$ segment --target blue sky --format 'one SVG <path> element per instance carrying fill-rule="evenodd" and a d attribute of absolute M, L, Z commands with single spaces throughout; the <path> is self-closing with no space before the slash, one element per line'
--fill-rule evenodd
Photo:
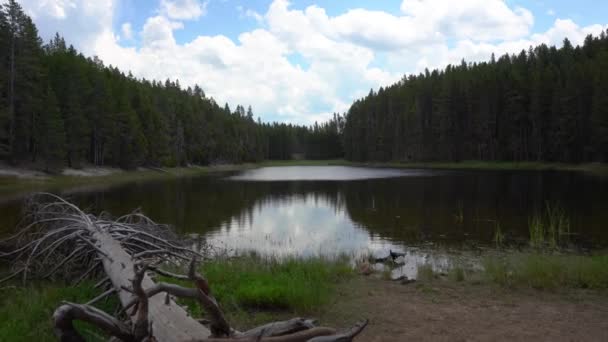
<path fill-rule="evenodd" d="M 254 29 L 260 25 L 252 18 L 243 18 L 238 11 L 238 6 L 255 11 L 261 14 L 265 13 L 272 0 L 255 0 L 251 1 L 235 0 L 217 0 L 208 2 L 207 8 L 208 14 L 201 22 L 186 23 L 185 29 L 176 34 L 177 41 L 183 43 L 191 40 L 199 35 L 213 35 L 220 34 L 236 39 L 240 33 Z M 547 1 L 526 0 L 522 1 L 507 1 L 514 6 L 520 6 L 531 10 L 535 15 L 535 21 L 533 31 L 538 32 L 545 31 L 552 26 L 556 17 L 571 18 L 581 25 L 588 25 L 608 22 L 608 1 L 587 0 L 577 1 L 560 0 L 556 1 Z M 329 0 L 321 1 L 307 0 L 305 1 L 292 1 L 292 8 L 302 10 L 309 6 L 314 5 L 324 8 L 329 15 L 335 16 L 355 8 L 383 11 L 399 15 L 401 0 L 337 0 Z M 127 0 L 120 3 L 117 13 L 117 19 L 113 28 L 119 32 L 121 22 L 130 22 L 137 26 L 143 26 L 147 18 L 155 14 L 158 8 L 158 2 L 145 0 Z"/>
<path fill-rule="evenodd" d="M 348 1 L 326 0 L 249 0 L 21 0 L 22 5 L 35 21 L 43 38 L 48 39 L 57 31 L 87 55 L 97 55 L 106 63 L 149 79 L 179 79 L 182 85 L 198 84 L 219 103 L 252 105 L 256 114 L 266 121 L 282 121 L 309 123 L 326 119 L 334 112 L 345 112 L 353 100 L 368 93 L 370 89 L 395 82 L 404 75 L 459 62 L 463 58 L 469 61 L 487 60 L 491 53 L 514 53 L 540 43 L 559 45 L 564 38 L 580 43 L 588 33 L 596 34 L 608 28 L 608 1 L 472 0 L 354 0 Z"/>

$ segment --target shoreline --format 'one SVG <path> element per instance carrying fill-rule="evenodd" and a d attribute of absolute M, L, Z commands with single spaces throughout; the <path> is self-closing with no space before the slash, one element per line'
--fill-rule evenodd
<path fill-rule="evenodd" d="M 0 195 L 21 195 L 36 191 L 48 191 L 65 190 L 103 186 L 113 186 L 138 181 L 146 181 L 185 177 L 192 177 L 219 172 L 227 172 L 266 167 L 311 166 L 344 166 L 386 168 L 407 169 L 454 170 L 521 171 L 566 171 L 581 172 L 602 177 L 608 177 L 608 164 L 603 163 L 583 164 L 569 164 L 526 162 L 495 162 L 465 161 L 456 163 L 436 162 L 423 163 L 415 162 L 374 162 L 370 163 L 356 162 L 340 159 L 336 160 L 297 160 L 265 161 L 257 163 L 231 164 L 225 164 L 206 166 L 193 166 L 169 168 L 139 168 L 135 170 L 127 170 L 105 167 L 87 167 L 80 169 L 64 169 L 61 174 L 47 174 L 33 169 L 8 166 L 0 163 Z"/>
<path fill-rule="evenodd" d="M 341 159 L 334 159 L 330 160 L 306 160 L 266 161 L 254 164 L 250 164 L 259 167 L 307 166 L 342 166 L 365 167 L 408 169 L 452 170 L 485 170 L 489 171 L 493 170 L 502 171 L 567 171 L 582 172 L 602 176 L 608 176 L 608 163 L 596 163 L 572 164 L 541 162 L 519 162 L 497 161 L 479 161 L 471 160 L 456 162 L 358 162 Z"/>
<path fill-rule="evenodd" d="M 201 270 L 205 273 L 216 296 L 221 303 L 230 324 L 240 329 L 248 329 L 269 321 L 278 321 L 296 316 L 318 318 L 321 324 L 343 329 L 348 328 L 355 321 L 365 318 L 370 319 L 370 325 L 356 341 L 435 340 L 439 339 L 476 340 L 517 339 L 534 340 L 548 338 L 552 340 L 598 340 L 608 328 L 608 322 L 604 319 L 608 302 L 606 288 L 559 287 L 555 288 L 540 288 L 527 284 L 502 284 L 484 277 L 457 277 L 426 274 L 414 282 L 387 281 L 380 272 L 365 276 L 355 270 L 349 271 L 338 263 L 332 264 L 322 260 L 270 263 L 272 268 L 262 261 L 249 258 L 235 258 L 208 262 Z M 93 280 L 75 287 L 58 283 L 46 283 L 22 287 L 0 286 L 0 293 L 6 295 L 4 301 L 0 300 L 0 316 L 10 323 L 0 330 L 0 336 L 9 339 L 42 336 L 52 340 L 52 332 L 48 319 L 62 300 L 85 302 L 98 295 L 99 290 L 93 289 Z M 199 317 L 200 311 L 197 303 L 183 299 L 180 304 L 187 306 L 191 314 Z M 112 296 L 107 302 L 100 302 L 100 309 L 112 311 L 118 303 Z M 83 332 L 99 337 L 99 332 L 86 326 Z M 168 281 L 183 286 L 191 286 L 189 281 Z M 313 281 L 317 286 L 310 286 Z"/>
<path fill-rule="evenodd" d="M 77 191 L 84 191 L 101 187 L 115 186 L 127 183 L 191 177 L 219 172 L 225 172 L 242 170 L 252 168 L 254 164 L 242 164 L 238 165 L 198 166 L 171 168 L 140 168 L 136 170 L 125 170 L 109 168 L 85 168 L 81 170 L 67 169 L 61 174 L 56 175 L 40 174 L 23 168 L 23 174 L 19 175 L 12 174 L 8 176 L 6 172 L 0 172 L 0 196 L 17 197 L 38 191 L 56 191 L 60 190 Z"/>

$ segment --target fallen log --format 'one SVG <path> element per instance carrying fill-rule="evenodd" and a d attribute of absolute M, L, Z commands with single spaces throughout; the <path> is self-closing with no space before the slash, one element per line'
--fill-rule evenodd
<path fill-rule="evenodd" d="M 244 332 L 240 332 L 230 327 L 205 278 L 196 272 L 196 263 L 201 254 L 183 246 L 167 227 L 155 223 L 139 212 L 124 216 L 114 221 L 86 214 L 76 206 L 53 194 L 42 194 L 38 196 L 53 199 L 50 203 L 34 202 L 31 217 L 32 223 L 24 227 L 19 233 L 0 243 L 0 247 L 7 241 L 16 247 L 10 252 L 0 252 L 0 257 L 13 259 L 13 272 L 0 283 L 20 275 L 24 283 L 31 277 L 40 278 L 57 273 L 62 269 L 64 275 L 73 277 L 76 270 L 81 270 L 77 282 L 102 271 L 106 276 L 95 287 L 109 283 L 112 287 L 91 301 L 92 303 L 114 293 L 118 296 L 124 312 L 133 307 L 133 312 L 123 321 L 89 305 L 65 303 L 56 310 L 53 316 L 56 335 L 63 342 L 79 342 L 84 340 L 71 323 L 75 320 L 86 321 L 98 327 L 110 335 L 123 341 L 221 341 L 238 340 L 290 342 L 307 341 L 351 341 L 366 325 L 368 321 L 362 321 L 345 333 L 337 334 L 334 329 L 314 326 L 313 321 L 299 318 L 281 322 L 275 322 Z M 209 316 L 209 328 L 193 318 L 168 295 L 180 298 L 196 298 Z M 156 283 L 148 276 L 147 271 L 155 271 L 162 275 L 192 280 L 195 288 L 186 288 L 172 284 Z M 161 262 L 179 263 L 183 260 L 191 260 L 187 276 L 161 270 L 158 266 Z M 158 293 L 167 294 L 163 299 Z"/>

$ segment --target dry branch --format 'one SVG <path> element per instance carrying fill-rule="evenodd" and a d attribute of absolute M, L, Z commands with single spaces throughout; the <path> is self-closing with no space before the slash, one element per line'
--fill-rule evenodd
<path fill-rule="evenodd" d="M 118 320 L 110 315 L 102 311 L 91 306 L 65 302 L 62 306 L 55 310 L 53 317 L 56 335 L 61 342 L 80 342 L 85 340 L 73 326 L 73 320 L 79 320 L 87 322 L 97 327 L 112 336 L 117 337 L 124 341 L 135 341 L 128 326 Z"/>

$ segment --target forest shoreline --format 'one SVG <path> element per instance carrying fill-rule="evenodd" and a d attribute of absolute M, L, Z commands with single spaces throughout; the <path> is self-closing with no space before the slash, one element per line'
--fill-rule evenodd
<path fill-rule="evenodd" d="M 139 181 L 149 181 L 185 177 L 193 177 L 211 173 L 237 171 L 265 167 L 310 166 L 343 166 L 380 167 L 406 169 L 463 170 L 491 170 L 514 171 L 534 170 L 539 171 L 570 171 L 583 172 L 604 177 L 608 176 L 608 164 L 604 163 L 571 164 L 557 163 L 531 162 L 468 161 L 456 162 L 356 162 L 339 159 L 330 160 L 274 160 L 255 163 L 229 164 L 220 164 L 204 166 L 193 165 L 189 166 L 168 168 L 142 167 L 132 170 L 104 167 L 84 167 L 80 169 L 64 169 L 59 173 L 53 174 L 45 173 L 37 169 L 26 166 L 13 166 L 6 164 L 0 164 L 0 195 L 18 195 L 34 191 L 80 190 L 85 191 L 91 187 L 104 187 Z"/>

